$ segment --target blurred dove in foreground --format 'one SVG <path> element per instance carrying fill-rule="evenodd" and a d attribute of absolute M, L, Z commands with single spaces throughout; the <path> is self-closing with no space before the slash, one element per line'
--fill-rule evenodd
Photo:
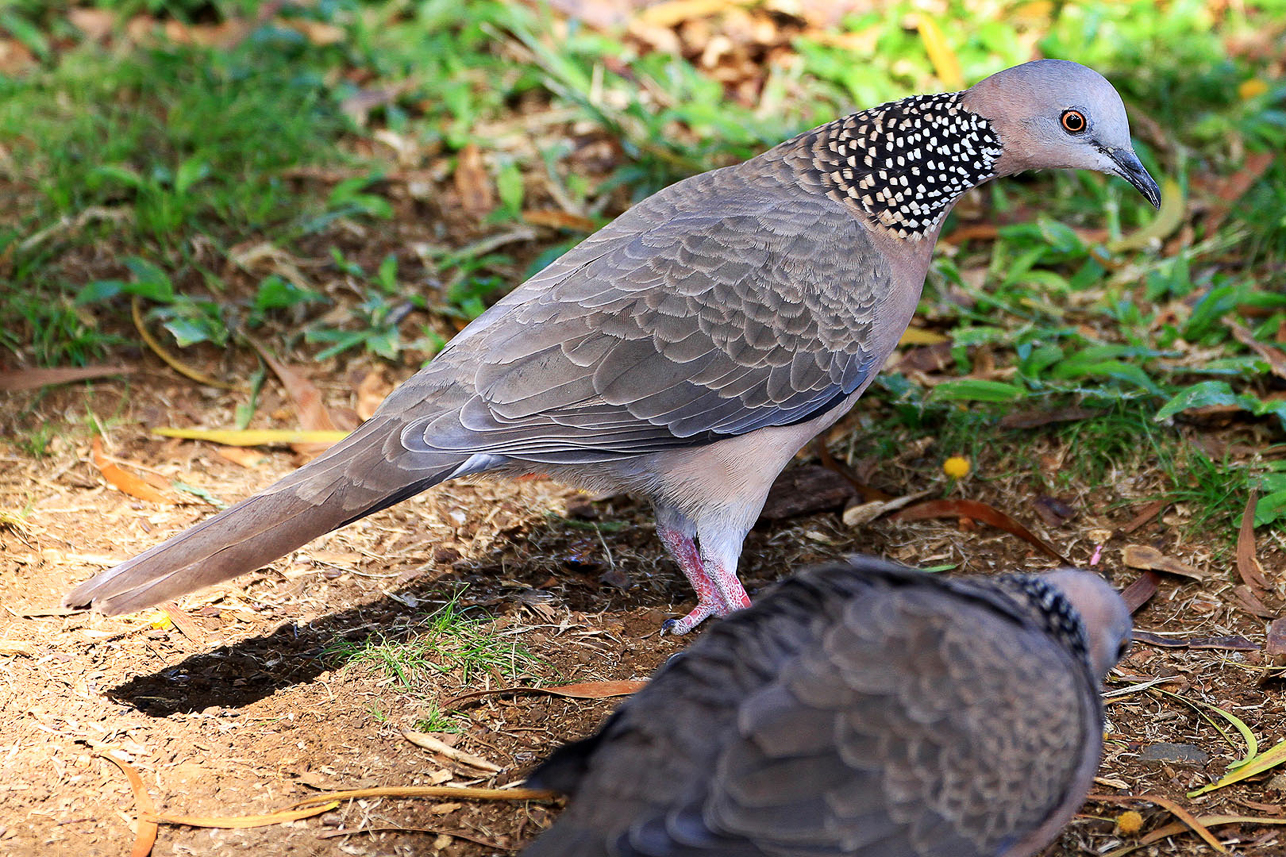
<path fill-rule="evenodd" d="M 1100 761 L 1104 723 L 1100 681 L 1129 645 L 1132 621 L 1121 597 L 1099 576 L 1069 568 L 1045 574 L 945 579 L 868 557 L 803 572 L 712 629 L 664 666 L 644 689 L 623 704 L 591 738 L 559 748 L 526 783 L 570 794 L 569 807 L 522 857 L 596 857 L 708 855 L 935 857 L 1029 857 L 1050 842 L 1082 803 Z"/>
<path fill-rule="evenodd" d="M 916 96 L 853 114 L 807 132 L 749 161 L 680 181 L 641 202 L 505 297 L 457 335 L 432 362 L 393 392 L 368 422 L 326 454 L 257 494 L 79 585 L 64 599 L 67 606 L 92 606 L 109 615 L 138 610 L 263 566 L 319 536 L 453 478 L 477 474 L 512 476 L 543 474 L 595 491 L 630 491 L 651 499 L 658 535 L 697 592 L 697 607 L 666 629 L 684 634 L 710 615 L 725 615 L 750 603 L 736 572 L 742 544 L 778 474 L 802 446 L 845 414 L 877 374 L 912 318 L 943 219 L 966 190 L 992 178 L 1038 168 L 1082 168 L 1120 175 L 1156 205 L 1160 192 L 1131 148 L 1126 112 L 1114 88 L 1094 71 L 1069 61 L 1044 60 L 1001 71 L 963 92 Z"/>

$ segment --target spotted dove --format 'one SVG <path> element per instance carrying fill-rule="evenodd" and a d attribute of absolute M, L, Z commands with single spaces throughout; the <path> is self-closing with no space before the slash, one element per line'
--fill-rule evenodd
<path fill-rule="evenodd" d="M 871 857 L 1028 857 L 1050 842 L 1084 799 L 1101 758 L 1103 722 L 1100 680 L 1128 646 L 1132 622 L 1120 596 L 1097 575 L 1065 568 L 1048 574 L 947 579 L 868 558 L 807 571 L 787 580 L 751 607 L 720 623 L 669 662 L 592 737 L 556 750 L 527 784 L 571 794 L 570 807 L 522 857 L 685 857 L 865 855 Z"/>
<path fill-rule="evenodd" d="M 1044 60 L 1001 71 L 963 92 L 912 97 L 841 118 L 800 135 L 749 161 L 680 181 L 638 204 L 505 297 L 457 335 L 431 363 L 395 390 L 367 422 L 329 452 L 261 492 L 78 586 L 64 599 L 67 606 L 93 606 L 110 615 L 136 610 L 257 568 L 318 537 L 454 477 L 544 474 L 596 491 L 635 491 L 653 502 L 659 537 L 696 590 L 698 605 L 667 629 L 683 634 L 711 615 L 725 615 L 750 603 L 736 573 L 741 547 L 776 476 L 803 445 L 842 416 L 872 381 L 912 318 L 942 222 L 962 193 L 983 181 L 1037 167 L 1086 168 L 1122 176 L 1157 205 L 1160 191 L 1131 148 L 1126 114 L 1118 94 L 1102 76 L 1073 62 Z"/>

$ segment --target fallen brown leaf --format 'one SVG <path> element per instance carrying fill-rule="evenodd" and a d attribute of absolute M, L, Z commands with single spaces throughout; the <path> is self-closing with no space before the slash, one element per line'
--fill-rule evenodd
<path fill-rule="evenodd" d="M 1270 624 L 1267 630 L 1264 650 L 1266 655 L 1277 666 L 1286 665 L 1286 617 L 1278 617 Z"/>
<path fill-rule="evenodd" d="M 839 473 L 819 465 L 803 465 L 787 469 L 779 476 L 772 486 L 760 515 L 761 519 L 771 521 L 783 520 L 807 514 L 843 508 L 850 499 L 858 495 L 853 485 Z"/>
<path fill-rule="evenodd" d="M 1131 534 L 1146 524 L 1167 507 L 1170 501 L 1162 499 L 1148 504 L 1129 522 L 1119 530 L 1124 535 Z"/>
<path fill-rule="evenodd" d="M 454 172 L 454 183 L 464 211 L 475 218 L 481 219 L 494 208 L 494 192 L 483 161 L 481 149 L 474 143 L 469 143 L 459 152 L 456 168 Z"/>
<path fill-rule="evenodd" d="M 1251 614 L 1260 618 L 1270 619 L 1275 618 L 1277 614 L 1266 606 L 1249 586 L 1243 584 L 1234 586 L 1232 599 L 1236 606 Z"/>
<path fill-rule="evenodd" d="M 1156 594 L 1160 580 L 1159 576 L 1156 572 L 1148 570 L 1121 591 L 1121 596 L 1132 615 L 1136 612 Z"/>
<path fill-rule="evenodd" d="M 155 814 L 155 804 L 147 792 L 137 771 L 130 765 L 106 753 L 101 753 L 101 757 L 113 763 L 125 774 L 132 790 L 138 815 L 137 830 L 129 857 L 148 857 L 154 847 L 158 833 L 157 823 L 146 818 Z"/>
<path fill-rule="evenodd" d="M 340 801 L 335 800 L 328 803 L 296 810 L 287 810 L 269 814 L 234 817 L 181 816 L 157 814 L 153 813 L 142 815 L 139 819 L 154 823 L 162 823 L 204 828 L 233 829 L 244 829 L 268 826 L 290 822 L 322 814 L 340 806 Z"/>
<path fill-rule="evenodd" d="M 531 225 L 573 230 L 588 233 L 593 232 L 597 229 L 597 225 L 592 219 L 560 210 L 541 210 L 526 210 L 522 212 L 522 219 Z"/>
<path fill-rule="evenodd" d="M 100 436 L 95 436 L 91 445 L 91 457 L 93 462 L 108 482 L 127 495 L 152 502 L 171 504 L 177 499 L 160 491 L 142 479 L 128 472 L 108 459 L 103 452 Z"/>
<path fill-rule="evenodd" d="M 368 420 L 391 391 L 392 387 L 384 376 L 383 371 L 377 368 L 367 372 L 358 384 L 356 390 L 356 411 L 359 418 L 363 421 Z"/>
<path fill-rule="evenodd" d="M 1264 574 L 1263 569 L 1256 555 L 1256 547 L 1254 531 L 1254 517 L 1257 498 L 1257 492 L 1252 490 L 1243 513 L 1236 549 L 1236 565 L 1239 574 L 1244 583 L 1260 597 L 1272 591 L 1272 587 Z"/>
<path fill-rule="evenodd" d="M 1271 372 L 1281 378 L 1286 379 L 1286 353 L 1277 348 L 1258 341 L 1249 329 L 1233 321 L 1224 321 L 1225 325 L 1238 341 L 1249 348 L 1269 363 Z"/>
<path fill-rule="evenodd" d="M 441 786 L 410 786 L 406 787 L 381 787 L 322 793 L 306 798 L 287 807 L 291 809 L 315 804 L 372 797 L 418 797 L 499 801 L 546 800 L 557 797 L 556 793 L 544 790 L 517 788 L 488 788 Z"/>
<path fill-rule="evenodd" d="M 35 647 L 28 643 L 20 641 L 0 639 L 0 657 L 9 656 L 16 656 L 35 657 L 36 651 Z"/>
<path fill-rule="evenodd" d="M 1263 175 L 1271 165 L 1276 156 L 1271 152 L 1258 152 L 1248 154 L 1242 167 L 1231 175 L 1218 179 L 1206 187 L 1216 198 L 1217 202 L 1208 211 L 1202 221 L 1204 235 L 1208 237 L 1214 234 L 1227 216 L 1234 208 L 1236 203 Z"/>
<path fill-rule="evenodd" d="M 1104 795 L 1092 793 L 1086 796 L 1088 801 L 1104 803 L 1123 803 L 1146 802 L 1154 804 L 1167 810 L 1218 852 L 1226 854 L 1227 850 L 1211 832 L 1190 812 L 1171 799 L 1159 795 L 1149 794 L 1136 796 L 1130 795 Z"/>
<path fill-rule="evenodd" d="M 989 525 L 1018 537 L 1050 556 L 1069 566 L 1073 564 L 1052 546 L 1010 515 L 980 501 L 963 499 L 948 499 L 931 501 L 907 508 L 889 517 L 891 521 L 905 522 L 946 517 L 968 518 Z"/>
<path fill-rule="evenodd" d="M 215 447 L 216 454 L 238 465 L 248 469 L 257 468 L 267 457 L 260 451 L 250 448 L 221 445 Z"/>
<path fill-rule="evenodd" d="M 1122 549 L 1123 562 L 1126 566 L 1137 569 L 1160 571 L 1191 579 L 1199 580 L 1208 578 L 1209 574 L 1179 560 L 1165 555 L 1160 551 L 1147 545 L 1128 545 Z"/>
<path fill-rule="evenodd" d="M 276 358 L 256 342 L 250 340 L 252 345 L 282 383 L 293 403 L 302 428 L 308 430 L 335 431 L 339 430 L 324 404 L 320 390 L 309 380 Z M 303 455 L 316 455 L 328 449 L 331 443 L 293 443 L 290 448 Z"/>
<path fill-rule="evenodd" d="M 133 367 L 118 365 L 102 366 L 71 367 L 55 368 L 34 368 L 4 372 L 0 372 L 0 391 L 15 392 L 36 389 L 46 386 L 62 384 L 111 376 L 129 374 L 135 371 Z"/>

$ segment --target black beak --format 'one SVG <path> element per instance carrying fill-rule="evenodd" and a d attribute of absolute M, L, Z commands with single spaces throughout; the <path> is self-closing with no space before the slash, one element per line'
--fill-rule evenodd
<path fill-rule="evenodd" d="M 1155 208 L 1159 209 L 1161 200 L 1159 187 L 1143 166 L 1135 153 L 1131 149 L 1109 149 L 1106 152 L 1116 166 L 1118 175 L 1126 180 L 1142 194 Z"/>

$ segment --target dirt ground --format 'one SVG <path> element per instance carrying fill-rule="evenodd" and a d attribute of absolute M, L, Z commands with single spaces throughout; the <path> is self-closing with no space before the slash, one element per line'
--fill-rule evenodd
<path fill-rule="evenodd" d="M 160 505 L 132 499 L 107 484 L 91 461 L 87 431 L 59 433 L 43 459 L 0 446 L 0 509 L 22 515 L 0 527 L 0 853 L 14 855 L 127 854 L 137 824 L 130 787 L 105 753 L 133 765 L 161 813 L 198 816 L 262 815 L 324 790 L 374 786 L 515 783 L 555 744 L 588 733 L 616 702 L 500 694 L 451 705 L 460 692 L 507 684 L 500 672 L 448 670 L 409 689 L 366 660 L 344 664 L 335 643 L 423 636 L 422 619 L 466 585 L 460 603 L 481 606 L 495 625 L 538 660 L 527 678 L 551 684 L 644 677 L 687 642 L 656 634 L 663 619 L 689 608 L 693 595 L 658 546 L 646 506 L 623 496 L 588 502 L 574 492 L 545 482 L 449 484 L 313 543 L 265 570 L 181 600 L 192 627 L 153 627 L 154 613 L 113 619 L 58 610 L 59 597 L 74 583 L 209 514 L 206 504 Z M 1240 753 L 1183 701 L 1215 704 L 1247 721 L 1265 748 L 1286 735 L 1286 706 L 1278 681 L 1262 683 L 1261 651 L 1138 644 L 1113 677 L 1106 754 L 1097 793 L 1166 796 L 1198 816 L 1237 815 L 1286 820 L 1282 782 L 1263 776 L 1190 800 L 1183 793 L 1218 777 Z M 558 805 L 375 798 L 347 803 L 324 815 L 277 826 L 229 830 L 162 825 L 154 854 L 505 854 L 546 828 Z M 231 501 L 245 496 L 295 466 L 293 453 L 276 451 L 251 468 L 231 463 L 207 444 L 157 439 L 149 427 L 225 419 L 234 397 L 191 385 L 147 361 L 134 378 L 10 399 L 10 412 L 23 420 L 82 421 L 86 412 L 113 418 L 106 453 Z M 1121 546 L 1146 543 L 1211 573 L 1201 582 L 1168 577 L 1137 617 L 1138 628 L 1181 641 L 1239 634 L 1256 649 L 1264 643 L 1264 623 L 1232 606 L 1228 556 L 1182 540 L 1178 525 L 1189 510 L 1173 506 L 1126 538 L 1119 531 L 1143 506 L 1117 503 L 1150 492 L 1146 474 L 1127 474 L 1061 497 L 1079 514 L 1061 527 L 1037 528 L 1076 562 L 1087 566 L 1103 543 L 1098 569 L 1122 587 L 1140 574 L 1121 566 Z M 952 521 L 846 527 L 834 510 L 759 526 L 747 540 L 742 577 L 753 594 L 799 565 L 862 550 L 922 565 L 954 563 L 972 573 L 1051 565 L 1013 536 Z M 1122 806 L 1090 802 L 1049 854 L 1099 854 L 1138 840 L 1113 829 Z M 409 743 L 401 732 L 437 709 L 459 713 L 461 731 L 441 736 L 502 769 L 490 777 Z M 1041 488 L 1030 480 L 973 480 L 960 490 L 1026 518 Z M 1275 827 L 1245 823 L 1216 828 L 1227 845 L 1248 856 L 1286 853 Z M 879 486 L 911 492 L 938 451 L 914 448 L 880 467 Z M 1144 762 L 1147 749 L 1164 741 L 1195 746 L 1208 760 Z M 1204 853 L 1209 848 L 1185 832 L 1134 853 Z M 1265 538 L 1259 555 L 1271 580 L 1286 571 L 1279 543 Z M 1144 833 L 1174 822 L 1168 810 L 1143 802 Z M 1048 464 L 1070 453 L 1051 437 L 1037 442 Z M 324 393 L 337 406 L 352 399 L 347 385 L 334 383 Z M 1159 678 L 1166 683 L 1131 693 L 1128 685 Z"/>

